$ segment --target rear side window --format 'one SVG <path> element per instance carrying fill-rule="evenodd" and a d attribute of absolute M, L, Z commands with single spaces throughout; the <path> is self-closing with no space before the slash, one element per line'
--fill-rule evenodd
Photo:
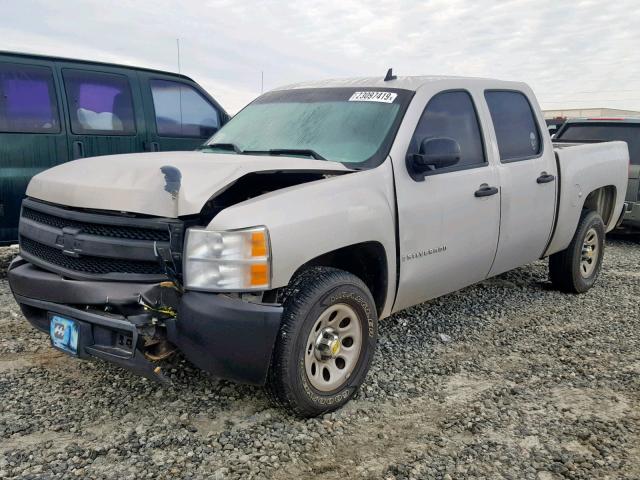
<path fill-rule="evenodd" d="M 212 136 L 220 127 L 220 115 L 217 109 L 194 88 L 189 85 L 172 81 L 155 79 L 150 81 L 156 119 L 157 132 L 159 136 L 176 137 L 189 137 L 206 139 Z"/>
<path fill-rule="evenodd" d="M 67 98 L 69 106 L 72 132 L 76 134 L 101 135 L 131 135 L 136 133 L 134 111 L 130 86 L 127 76 L 80 70 L 63 69 L 63 74 Z"/>
<path fill-rule="evenodd" d="M 60 124 L 52 70 L 46 67 L 0 63 L 0 131 L 20 133 L 60 133 Z"/>
<path fill-rule="evenodd" d="M 453 169 L 461 167 L 479 166 L 486 163 L 481 133 L 477 116 L 472 99 L 469 93 L 465 91 L 451 91 L 437 94 L 430 100 L 421 117 L 410 144 L 408 154 L 418 153 L 421 142 L 425 139 L 444 137 L 456 140 L 460 146 L 461 156 L 460 162 L 455 165 Z"/>
<path fill-rule="evenodd" d="M 541 152 L 542 147 L 538 127 L 530 104 L 524 94 L 514 91 L 486 91 L 485 96 L 492 119 L 497 139 L 501 160 L 504 162 L 528 159 L 538 156 Z"/>
<path fill-rule="evenodd" d="M 631 164 L 640 165 L 640 123 L 634 124 L 600 124 L 596 123 L 574 124 L 569 123 L 558 138 L 564 141 L 573 141 L 577 142 L 590 141 L 623 141 L 627 142 L 630 156 Z"/>

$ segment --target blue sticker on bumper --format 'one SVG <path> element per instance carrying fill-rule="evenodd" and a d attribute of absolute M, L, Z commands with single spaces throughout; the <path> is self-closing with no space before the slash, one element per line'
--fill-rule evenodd
<path fill-rule="evenodd" d="M 50 334 L 53 346 L 74 355 L 77 355 L 78 337 L 79 330 L 77 322 L 73 320 L 55 315 L 51 317 L 50 324 Z"/>

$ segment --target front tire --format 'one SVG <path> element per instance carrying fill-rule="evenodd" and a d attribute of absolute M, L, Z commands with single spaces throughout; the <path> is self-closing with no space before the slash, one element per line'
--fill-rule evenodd
<path fill-rule="evenodd" d="M 601 217 L 596 211 L 584 210 L 573 238 L 567 249 L 550 256 L 549 261 L 549 270 L 551 282 L 555 288 L 568 293 L 583 293 L 589 290 L 595 283 L 601 269 L 605 246 L 605 226 Z"/>
<path fill-rule="evenodd" d="M 377 315 L 375 303 L 366 285 L 357 277 L 344 271 L 327 267 L 314 267 L 300 274 L 287 289 L 283 303 L 284 313 L 269 372 L 268 389 L 277 402 L 302 417 L 311 417 L 338 409 L 352 398 L 365 378 L 373 358 L 377 339 Z"/>

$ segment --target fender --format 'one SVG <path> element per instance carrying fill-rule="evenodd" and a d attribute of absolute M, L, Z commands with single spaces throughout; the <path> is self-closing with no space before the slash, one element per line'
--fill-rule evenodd
<path fill-rule="evenodd" d="M 378 241 L 385 248 L 388 272 L 396 272 L 395 223 L 395 213 L 392 169 L 389 158 L 377 168 L 329 178 L 291 187 L 273 192 L 230 206 L 216 215 L 207 227 L 213 230 L 225 230 L 264 225 L 268 228 L 272 250 L 272 288 L 286 286 L 298 268 L 318 256 L 354 244 L 371 241 Z M 395 295 L 396 283 L 395 275 L 389 274 L 386 299 L 382 316 L 388 316 Z"/>

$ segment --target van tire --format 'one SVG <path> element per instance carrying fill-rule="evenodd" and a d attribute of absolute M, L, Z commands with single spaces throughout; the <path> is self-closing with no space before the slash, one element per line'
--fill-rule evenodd
<path fill-rule="evenodd" d="M 595 283 L 600 272 L 604 255 L 605 243 L 605 226 L 601 217 L 597 212 L 590 210 L 583 210 L 574 237 L 566 250 L 551 255 L 549 259 L 549 268 L 550 280 L 555 288 L 566 293 L 583 293 L 589 290 Z M 588 258 L 589 248 L 593 248 L 591 255 L 595 253 L 596 259 Z"/>
<path fill-rule="evenodd" d="M 371 364 L 377 343 L 377 312 L 375 303 L 369 290 L 359 278 L 347 272 L 329 267 L 313 267 L 299 274 L 284 291 L 283 300 L 284 310 L 280 329 L 275 345 L 267 381 L 267 390 L 274 401 L 300 417 L 313 417 L 338 409 L 353 397 L 364 380 Z M 318 355 L 330 355 L 327 344 L 321 345 L 328 334 L 333 355 L 318 359 Z"/>

